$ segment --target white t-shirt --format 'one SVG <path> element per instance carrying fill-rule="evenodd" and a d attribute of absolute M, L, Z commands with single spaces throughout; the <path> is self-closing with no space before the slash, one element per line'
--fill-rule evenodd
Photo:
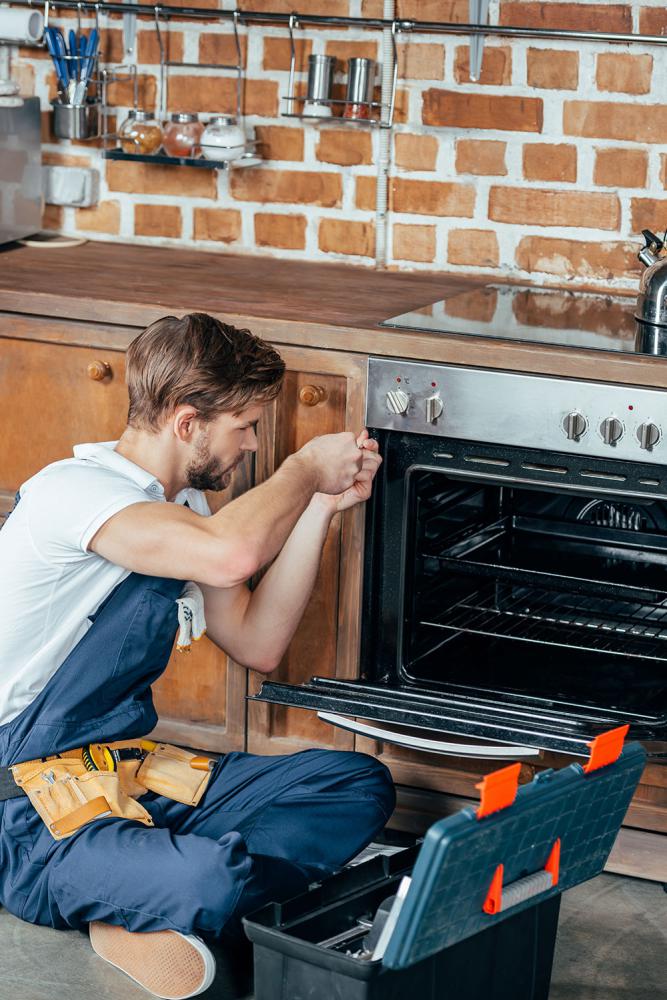
<path fill-rule="evenodd" d="M 114 514 L 133 503 L 151 501 L 167 503 L 161 483 L 152 474 L 115 451 L 116 441 L 75 445 L 74 457 L 49 464 L 20 487 L 21 500 L 0 532 L 0 726 L 14 719 L 33 701 L 92 623 L 87 618 L 130 572 L 86 549 L 95 532 Z M 197 513 L 206 517 L 211 514 L 204 492 L 184 488 L 172 502 L 187 503 Z"/>

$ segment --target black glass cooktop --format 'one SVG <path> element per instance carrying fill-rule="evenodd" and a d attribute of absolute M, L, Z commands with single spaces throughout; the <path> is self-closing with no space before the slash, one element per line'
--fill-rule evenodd
<path fill-rule="evenodd" d="M 667 343 L 656 341 L 652 333 L 640 330 L 634 316 L 635 296 L 619 296 L 528 286 L 490 284 L 459 293 L 434 303 L 382 321 L 379 326 L 414 330 L 424 332 L 463 335 L 585 349 L 647 354 L 667 354 Z"/>

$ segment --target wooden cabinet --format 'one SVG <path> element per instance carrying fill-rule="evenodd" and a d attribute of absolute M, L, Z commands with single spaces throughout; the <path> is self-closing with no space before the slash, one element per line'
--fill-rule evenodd
<path fill-rule="evenodd" d="M 0 436 L 0 487 L 3 491 L 14 490 L 27 479 L 49 463 L 72 456 L 72 445 L 82 442 L 116 439 L 122 431 L 127 413 L 127 393 L 124 381 L 123 355 L 112 351 L 4 338 L 0 342 L 0 396 L 10 431 Z M 102 375 L 102 379 L 90 377 L 89 366 L 93 375 Z"/>
<path fill-rule="evenodd" d="M 281 664 L 271 675 L 271 679 L 298 685 L 313 675 L 355 677 L 358 671 L 361 571 L 364 513 L 362 504 L 333 518 L 324 549 L 319 572 L 312 596 L 299 627 Z M 346 430 L 361 431 L 364 419 L 365 363 L 362 357 L 329 351 L 287 348 L 280 349 L 288 369 L 283 390 L 260 427 L 260 444 L 257 457 L 256 481 L 260 482 L 270 476 L 285 458 L 314 436 Z M 248 702 L 248 751 L 256 753 L 288 753 L 312 746 L 352 748 L 353 737 L 318 720 L 316 713 L 260 703 Z M 249 694 L 258 691 L 263 677 L 251 672 L 249 676 Z"/>

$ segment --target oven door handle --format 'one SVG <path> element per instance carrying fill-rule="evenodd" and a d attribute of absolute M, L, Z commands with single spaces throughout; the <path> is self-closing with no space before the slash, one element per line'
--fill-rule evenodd
<path fill-rule="evenodd" d="M 316 714 L 323 721 L 357 734 L 416 750 L 455 756 L 496 759 L 539 756 L 541 751 L 538 747 L 507 745 L 460 744 L 418 737 L 413 738 L 408 735 L 377 727 L 333 713 L 321 711 Z"/>

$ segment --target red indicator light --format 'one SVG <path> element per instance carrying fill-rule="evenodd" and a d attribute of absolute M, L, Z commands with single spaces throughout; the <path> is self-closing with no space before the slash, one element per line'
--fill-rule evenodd
<path fill-rule="evenodd" d="M 437 385 L 437 383 L 435 382 L 433 382 L 431 383 L 432 387 L 436 387 Z"/>
<path fill-rule="evenodd" d="M 628 408 L 628 410 L 632 411 L 634 408 L 634 406 L 633 405 L 629 405 Z"/>
<path fill-rule="evenodd" d="M 401 377 L 397 377 L 396 380 L 399 384 L 401 381 Z"/>

